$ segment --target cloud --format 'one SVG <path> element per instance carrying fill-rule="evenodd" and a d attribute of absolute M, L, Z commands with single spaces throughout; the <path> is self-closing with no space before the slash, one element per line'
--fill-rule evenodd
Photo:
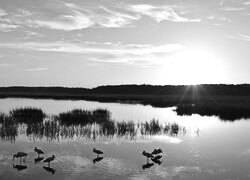
<path fill-rule="evenodd" d="M 232 38 L 245 41 L 250 41 L 250 36 L 242 34 L 238 34 L 237 36 L 231 36 Z"/>
<path fill-rule="evenodd" d="M 246 9 L 243 7 L 224 7 L 226 8 L 222 8 L 222 10 L 227 11 L 241 11 Z"/>
<path fill-rule="evenodd" d="M 0 17 L 8 15 L 7 14 L 7 12 L 5 10 L 1 9 L 0 10 Z"/>
<path fill-rule="evenodd" d="M 25 69 L 25 71 L 31 72 L 35 72 L 44 71 L 48 70 L 48 68 L 42 67 L 36 67 L 38 68 L 33 68 Z"/>
<path fill-rule="evenodd" d="M 159 64 L 163 63 L 168 55 L 177 51 L 182 50 L 185 46 L 178 44 L 163 44 L 159 45 L 147 44 L 127 44 L 107 42 L 105 43 L 90 42 L 80 43 L 55 42 L 49 42 L 45 43 L 39 42 L 25 42 L 21 43 L 0 43 L 0 47 L 9 48 L 28 50 L 50 52 L 71 53 L 75 53 L 85 55 L 89 60 L 102 62 L 113 63 L 124 63 L 133 64 L 141 62 L 146 62 L 155 64 Z"/>
<path fill-rule="evenodd" d="M 250 1 L 248 2 L 243 2 L 242 4 L 247 6 L 250 5 Z"/>
<path fill-rule="evenodd" d="M 94 25 L 94 21 L 93 23 L 88 17 L 81 13 L 77 11 L 75 11 L 70 15 L 62 15 L 56 19 L 54 20 L 48 20 L 50 19 L 44 20 L 33 20 L 29 21 L 30 24 L 34 26 L 42 27 L 46 27 L 51 29 L 62 30 L 70 31 L 73 30 L 77 30 L 90 27 Z"/>
<path fill-rule="evenodd" d="M 193 19 L 185 17 L 180 16 L 174 9 L 179 8 L 170 6 L 162 5 L 164 6 L 155 6 L 147 4 L 130 5 L 122 3 L 104 4 L 89 3 L 83 2 L 74 3 L 56 2 L 52 1 L 46 6 L 37 2 L 33 4 L 32 10 L 26 6 L 18 8 L 14 7 L 8 14 L 5 10 L 0 9 L 0 16 L 8 16 L 4 18 L 10 22 L 9 27 L 3 27 L 0 29 L 11 29 L 20 27 L 39 28 L 46 28 L 54 30 L 61 30 L 66 31 L 79 30 L 87 28 L 116 28 L 133 27 L 133 23 L 139 20 L 143 16 L 148 16 L 152 18 L 158 22 L 165 20 L 176 22 L 200 22 L 200 19 Z"/>
<path fill-rule="evenodd" d="M 5 23 L 2 24 L 0 20 L 0 31 L 3 32 L 9 32 L 14 30 L 18 28 L 19 26 L 20 28 L 20 26 L 12 24 L 3 24 Z"/>
<path fill-rule="evenodd" d="M 16 66 L 16 64 L 6 63 L 0 63 L 0 69 L 2 67 L 3 68 L 12 67 Z"/>
<path fill-rule="evenodd" d="M 103 14 L 100 16 L 95 16 L 93 17 L 93 21 L 101 27 L 125 27 L 130 24 L 134 21 L 138 20 L 141 17 L 138 15 L 133 16 L 128 14 L 114 11 L 108 9 L 104 7 L 99 7 L 104 11 Z"/>
<path fill-rule="evenodd" d="M 152 18 L 159 23 L 160 22 L 164 20 L 175 22 L 199 22 L 202 20 L 200 19 L 191 19 L 186 17 L 182 17 L 177 14 L 172 7 L 168 6 L 155 6 L 147 4 L 140 4 L 136 5 L 131 5 L 127 6 L 127 10 L 137 13 L 140 15 L 143 15 L 148 16 Z"/>
<path fill-rule="evenodd" d="M 67 31 L 78 30 L 88 28 L 114 28 L 125 27 L 133 22 L 139 18 L 138 16 L 134 16 L 124 13 L 122 13 L 116 10 L 111 10 L 103 6 L 90 6 L 86 7 L 72 3 L 62 3 L 60 7 L 52 12 L 49 17 L 46 13 L 45 15 L 46 9 L 41 12 L 32 13 L 28 11 L 24 10 L 19 10 L 20 14 L 15 16 L 16 22 L 20 23 L 25 26 L 33 27 L 38 28 L 42 27 L 51 29 L 56 30 L 62 30 Z"/>

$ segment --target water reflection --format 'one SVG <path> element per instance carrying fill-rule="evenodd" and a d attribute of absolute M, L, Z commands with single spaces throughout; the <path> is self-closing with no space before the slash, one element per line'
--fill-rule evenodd
<path fill-rule="evenodd" d="M 104 158 L 102 157 L 97 157 L 93 159 L 93 163 L 95 164 L 95 163 L 100 161 Z"/>
<path fill-rule="evenodd" d="M 21 134 L 25 134 L 34 140 L 46 138 L 49 141 L 67 139 L 81 138 L 82 137 L 94 140 L 98 137 L 119 138 L 125 138 L 130 140 L 134 140 L 142 136 L 164 135 L 173 136 L 177 136 L 181 133 L 185 135 L 186 131 L 185 127 L 182 127 L 176 123 L 170 123 L 160 124 L 159 121 L 154 119 L 148 122 L 136 123 L 132 121 L 128 122 L 125 121 L 121 122 L 117 122 L 111 119 L 109 110 L 99 109 L 93 111 L 81 110 L 75 110 L 57 115 L 45 116 L 43 112 L 40 109 L 36 110 L 34 108 L 20 109 L 13 110 L 8 114 L 2 114 L 0 124 L 0 135 L 2 140 L 14 142 L 17 136 Z M 38 117 L 38 119 L 33 119 L 34 117 Z M 30 117 L 29 116 L 29 112 L 31 112 Z"/>
<path fill-rule="evenodd" d="M 17 171 L 21 171 L 28 168 L 27 167 L 25 164 L 19 164 L 15 165 L 13 162 L 13 168 L 19 170 Z"/>
<path fill-rule="evenodd" d="M 153 163 L 151 163 L 147 162 L 146 164 L 142 165 L 142 169 L 144 170 L 150 168 L 155 164 Z"/>
<path fill-rule="evenodd" d="M 159 160 L 163 157 L 159 155 L 160 156 L 157 156 L 153 158 L 150 159 L 155 163 L 159 165 L 163 162 Z"/>
<path fill-rule="evenodd" d="M 52 174 L 55 174 L 56 170 L 55 169 L 48 166 L 43 166 L 44 169 L 48 172 Z"/>
<path fill-rule="evenodd" d="M 36 164 L 40 162 L 45 158 L 43 157 L 38 157 L 34 159 L 34 163 Z"/>

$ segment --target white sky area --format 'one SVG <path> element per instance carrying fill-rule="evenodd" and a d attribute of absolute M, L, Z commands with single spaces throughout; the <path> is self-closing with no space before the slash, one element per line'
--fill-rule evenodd
<path fill-rule="evenodd" d="M 156 84 L 163 85 L 223 83 L 237 84 L 242 83 L 250 83 L 250 0 L 120 0 L 83 0 L 0 0 L 0 86 L 58 86 L 81 87 L 93 87 L 101 85 L 116 84 Z"/>

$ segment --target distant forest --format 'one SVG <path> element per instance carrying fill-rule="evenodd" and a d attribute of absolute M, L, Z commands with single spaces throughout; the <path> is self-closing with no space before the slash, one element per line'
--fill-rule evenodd
<path fill-rule="evenodd" d="M 182 115 L 200 114 L 201 115 L 214 115 L 218 116 L 222 119 L 230 120 L 234 120 L 242 118 L 250 118 L 250 84 L 232 85 L 218 84 L 220 85 L 209 85 L 183 86 L 185 85 L 173 86 L 169 85 L 163 86 L 141 85 L 126 85 L 100 86 L 92 89 L 84 88 L 51 87 L 0 87 L 0 98 L 14 97 L 29 98 L 60 99 L 85 100 L 103 102 L 136 103 L 137 104 L 150 105 L 156 107 L 171 107 L 175 106 L 177 114 Z"/>
<path fill-rule="evenodd" d="M 206 84 L 204 85 L 179 85 L 175 86 L 171 85 L 160 86 L 146 85 L 113 85 L 101 86 L 94 88 L 88 89 L 90 88 L 79 88 L 57 87 L 24 87 L 20 86 L 4 87 L 0 87 L 0 97 L 6 96 L 25 95 L 31 94 L 29 95 L 43 95 L 49 94 L 54 95 L 58 94 L 59 95 L 69 95 L 76 96 L 90 94 L 101 94 L 124 95 L 180 95 L 193 96 L 194 94 L 216 96 L 220 95 L 235 96 L 250 96 L 250 84 L 233 85 L 219 84 Z"/>

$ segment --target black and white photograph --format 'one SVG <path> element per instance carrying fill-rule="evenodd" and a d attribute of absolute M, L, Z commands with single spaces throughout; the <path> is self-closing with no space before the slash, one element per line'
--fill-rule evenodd
<path fill-rule="evenodd" d="M 250 180 L 250 4 L 250 0 L 0 0 L 0 180 L 176 180 Z"/>

